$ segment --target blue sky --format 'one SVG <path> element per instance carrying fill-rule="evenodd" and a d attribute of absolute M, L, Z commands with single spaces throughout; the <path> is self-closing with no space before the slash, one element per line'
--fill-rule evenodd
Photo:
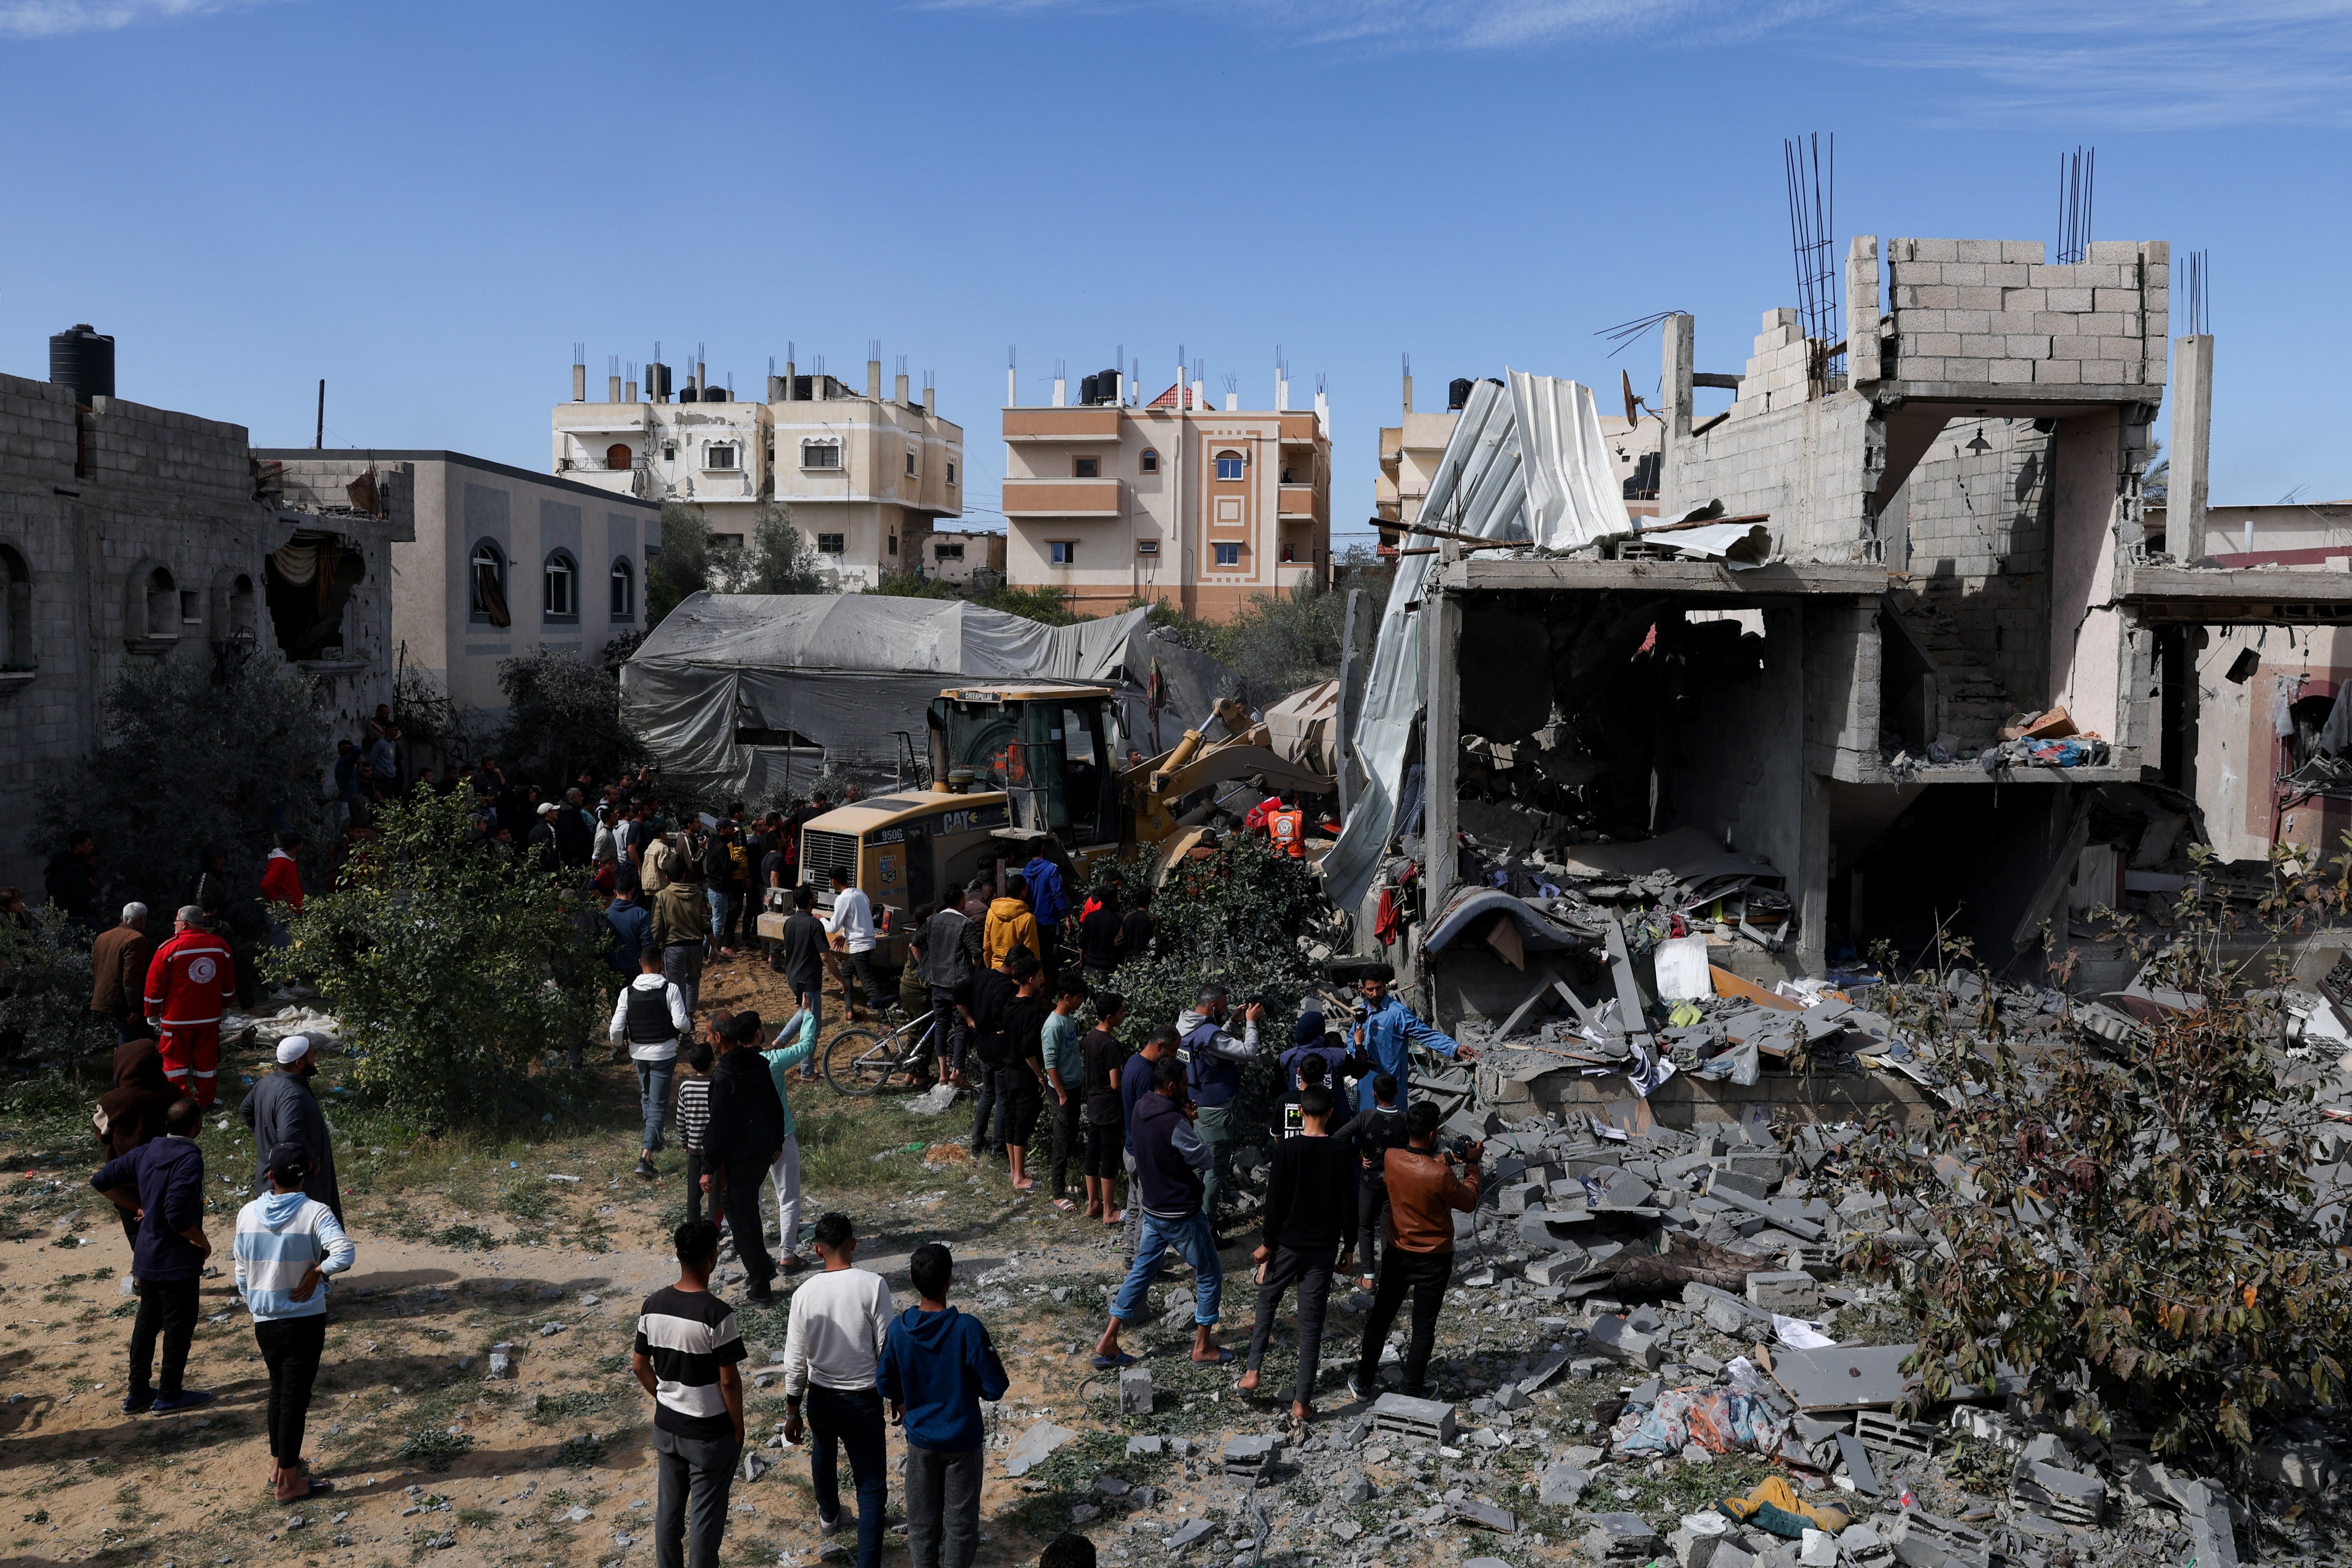
<path fill-rule="evenodd" d="M 943 411 L 966 427 L 973 520 L 994 522 L 1006 346 L 1018 345 L 1024 401 L 1043 401 L 1056 357 L 1076 375 L 1127 348 L 1155 392 L 1171 379 L 1179 344 L 1263 406 L 1279 344 L 1301 402 L 1327 376 L 1335 430 L 1335 527 L 1369 514 L 1377 426 L 1396 417 L 1400 353 L 1412 353 L 1423 407 L 1441 406 L 1446 379 L 1522 368 L 1647 391 L 1657 376 L 1655 334 L 1612 360 L 1598 329 L 1665 308 L 1697 313 L 1700 369 L 1738 371 L 1761 310 L 1794 301 L 1780 161 L 1783 135 L 1837 133 L 1836 234 L 2053 238 L 2057 158 L 2081 142 L 2098 146 L 2096 238 L 2166 238 L 2211 254 L 2217 504 L 2352 495 L 2346 267 L 2352 2 L 1679 0 L 991 0 L 675 6 L 295 0 L 0 0 L 1 371 L 44 376 L 47 334 L 84 319 L 118 337 L 122 396 L 248 424 L 257 444 L 308 444 L 316 380 L 328 379 L 330 444 L 450 447 L 540 468 L 576 340 L 600 390 L 607 355 L 681 361 L 699 340 L 714 373 L 751 390 L 789 341 L 857 381 L 868 338 L 939 378 Z"/>

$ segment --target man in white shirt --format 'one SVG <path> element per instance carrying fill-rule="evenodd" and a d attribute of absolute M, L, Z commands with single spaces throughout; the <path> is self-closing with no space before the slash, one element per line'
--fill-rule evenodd
<path fill-rule="evenodd" d="M 829 1211 L 815 1224 L 813 1241 L 824 1270 L 800 1285 L 792 1296 L 783 1362 L 787 1411 L 784 1437 L 796 1445 L 803 1437 L 803 1406 L 805 1397 L 813 1482 L 821 1529 L 827 1535 L 843 1528 L 838 1493 L 836 1445 L 846 1448 L 857 1494 L 858 1521 L 857 1568 L 877 1568 L 881 1552 L 887 1482 L 885 1415 L 877 1382 L 877 1364 L 893 1312 L 892 1295 L 883 1276 L 850 1266 L 856 1244 L 848 1217 Z"/>
<path fill-rule="evenodd" d="M 858 988 L 864 991 L 868 1006 L 879 1013 L 884 997 L 874 975 L 872 956 L 877 941 L 872 904 L 867 894 L 851 884 L 845 875 L 837 869 L 828 873 L 834 899 L 831 915 L 824 921 L 827 933 L 843 936 L 846 966 L 843 973 L 845 1001 L 850 1021 L 856 1021 L 856 1000 L 849 985 L 852 971 Z"/>
<path fill-rule="evenodd" d="M 614 1045 L 625 1043 L 640 1080 L 644 1142 L 636 1174 L 649 1180 L 658 1177 L 652 1157 L 664 1147 L 663 1130 L 669 1113 L 671 1084 L 679 1041 L 691 1026 L 682 990 L 663 974 L 664 952 L 649 941 L 640 953 L 641 973 L 618 994 L 608 1033 Z"/>

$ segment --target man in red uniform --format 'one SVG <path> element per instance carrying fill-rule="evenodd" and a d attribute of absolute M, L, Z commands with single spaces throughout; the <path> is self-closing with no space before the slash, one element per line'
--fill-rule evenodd
<path fill-rule="evenodd" d="M 148 969 L 143 998 L 148 1022 L 158 1029 L 158 1043 L 166 1078 L 203 1109 L 215 1102 L 220 1023 L 235 988 L 234 962 L 227 943 L 203 926 L 203 912 L 193 904 L 178 910 L 173 936 L 157 949 Z"/>

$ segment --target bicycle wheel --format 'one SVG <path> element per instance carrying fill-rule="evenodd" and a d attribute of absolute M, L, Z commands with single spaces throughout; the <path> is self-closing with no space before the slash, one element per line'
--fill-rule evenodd
<path fill-rule="evenodd" d="M 895 1033 L 878 1034 L 873 1030 L 852 1028 L 836 1034 L 825 1047 L 822 1070 L 829 1085 L 838 1093 L 855 1096 L 872 1095 L 881 1087 L 896 1066 Z"/>

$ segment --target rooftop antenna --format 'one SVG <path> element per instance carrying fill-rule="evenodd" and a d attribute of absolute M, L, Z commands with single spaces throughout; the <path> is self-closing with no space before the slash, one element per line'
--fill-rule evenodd
<path fill-rule="evenodd" d="M 1813 347 L 1808 360 L 1811 396 L 1820 396 L 1826 391 L 1834 361 L 1843 357 L 1830 351 L 1841 343 L 1839 284 L 1834 233 L 1834 136 L 1813 132 L 1801 141 L 1784 140 L 1784 162 L 1801 331 Z"/>
<path fill-rule="evenodd" d="M 1671 316 L 1688 313 L 1681 310 L 1663 310 L 1598 330 L 1594 335 L 1606 338 L 1617 346 L 1611 350 L 1608 357 L 1614 357 Z"/>
<path fill-rule="evenodd" d="M 2186 254 L 2186 335 L 2196 336 L 2208 334 L 2210 330 L 2208 295 L 2210 252 L 2200 249 Z"/>
<path fill-rule="evenodd" d="M 2095 148 L 2078 146 L 2071 154 L 2061 154 L 2059 169 L 2060 235 L 2055 260 L 2063 266 L 2084 261 L 2091 238 L 2095 183 Z"/>

